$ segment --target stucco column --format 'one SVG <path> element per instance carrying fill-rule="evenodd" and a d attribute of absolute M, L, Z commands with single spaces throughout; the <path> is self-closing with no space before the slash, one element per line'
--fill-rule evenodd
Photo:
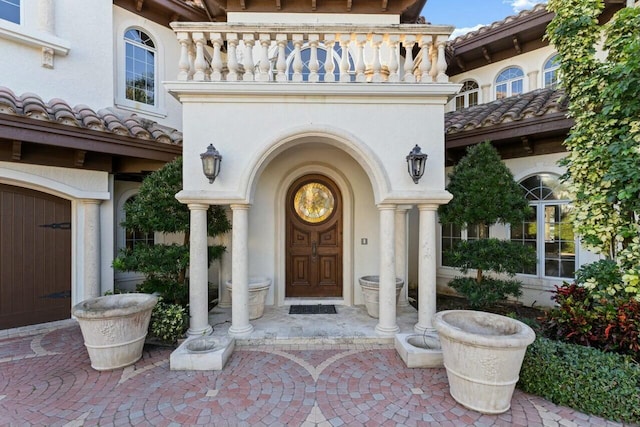
<path fill-rule="evenodd" d="M 408 294 L 408 276 L 407 272 L 408 268 L 407 261 L 407 212 L 411 209 L 411 205 L 398 205 L 395 212 L 395 263 L 396 277 L 401 278 L 404 282 L 404 284 L 399 297 L 398 306 L 409 307 Z"/>
<path fill-rule="evenodd" d="M 492 91 L 491 93 L 492 85 L 490 84 L 484 84 L 482 85 L 481 86 L 481 91 L 482 99 L 479 100 L 479 103 L 486 103 L 491 101 L 492 99 Z"/>
<path fill-rule="evenodd" d="M 190 211 L 190 249 L 189 282 L 190 326 L 188 332 L 188 336 L 195 336 L 208 335 L 212 333 L 212 328 L 208 322 L 208 282 L 207 211 L 209 208 L 209 204 L 188 204 Z"/>
<path fill-rule="evenodd" d="M 51 34 L 55 34 L 55 26 L 54 7 L 53 0 L 38 0 L 38 30 Z"/>
<path fill-rule="evenodd" d="M 253 331 L 253 327 L 249 322 L 249 313 L 248 302 L 249 298 L 248 279 L 248 215 L 249 205 L 245 204 L 235 204 L 231 206 L 233 216 L 232 241 L 233 239 L 232 256 L 232 324 L 229 330 L 229 334 L 233 336 L 240 337 L 249 335 Z"/>
<path fill-rule="evenodd" d="M 534 90 L 538 88 L 538 79 L 539 71 L 537 70 L 533 70 L 527 73 L 529 86 L 528 91 L 530 91 Z"/>
<path fill-rule="evenodd" d="M 231 308 L 231 296 L 226 284 L 227 281 L 231 279 L 232 273 L 232 239 L 231 232 L 228 232 L 221 236 L 221 243 L 226 249 L 220 261 L 220 278 L 219 291 L 218 308 Z M 225 212 L 228 216 L 231 212 L 230 208 L 226 207 Z"/>
<path fill-rule="evenodd" d="M 418 323 L 414 326 L 414 330 L 419 333 L 434 330 L 432 319 L 436 312 L 436 269 L 437 265 L 436 238 L 436 211 L 439 205 L 431 204 L 422 204 L 418 205 L 419 213 L 419 257 L 418 276 Z"/>
<path fill-rule="evenodd" d="M 395 217 L 396 205 L 390 204 L 383 204 L 378 206 L 380 217 L 380 239 L 379 310 L 379 322 L 375 329 L 378 334 L 384 336 L 392 336 L 399 331 L 396 321 L 395 273 L 396 275 L 395 258 Z"/>
<path fill-rule="evenodd" d="M 98 297 L 101 295 L 100 264 L 101 255 L 100 250 L 101 245 L 100 234 L 100 208 L 101 200 L 90 199 L 82 200 L 84 215 L 83 221 L 84 225 L 83 230 L 84 276 L 83 274 L 84 286 L 84 299 Z"/>

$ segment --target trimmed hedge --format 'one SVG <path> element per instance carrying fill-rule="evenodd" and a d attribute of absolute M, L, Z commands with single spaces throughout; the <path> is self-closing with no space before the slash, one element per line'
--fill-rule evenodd
<path fill-rule="evenodd" d="M 535 340 L 533 344 L 528 347 L 520 374 L 518 388 L 526 392 L 540 396 L 556 404 L 567 406 L 586 413 L 617 421 L 640 423 L 640 365 L 628 356 L 605 352 L 589 347 L 555 341 L 540 337 Z"/>

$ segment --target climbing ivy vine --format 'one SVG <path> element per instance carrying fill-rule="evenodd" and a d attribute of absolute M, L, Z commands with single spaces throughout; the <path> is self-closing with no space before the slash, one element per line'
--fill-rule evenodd
<path fill-rule="evenodd" d="M 547 36 L 560 55 L 562 83 L 570 100 L 569 112 L 576 122 L 565 143 L 570 155 L 562 162 L 567 168 L 566 180 L 574 195 L 574 226 L 586 247 L 617 262 L 623 274 L 623 286 L 627 293 L 639 295 L 640 283 L 640 8 L 627 7 L 622 9 L 605 25 L 599 25 L 598 18 L 604 7 L 603 0 L 549 0 L 548 9 L 557 14 L 547 28 Z M 598 45 L 607 55 L 595 53 Z"/>

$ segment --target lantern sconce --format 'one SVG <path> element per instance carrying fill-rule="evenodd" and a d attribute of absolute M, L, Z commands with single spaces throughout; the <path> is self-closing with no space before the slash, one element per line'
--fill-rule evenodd
<path fill-rule="evenodd" d="M 421 152 L 421 148 L 416 144 L 415 146 L 406 158 L 408 167 L 408 172 L 412 179 L 415 184 L 417 184 L 419 180 L 423 175 L 425 171 L 425 167 L 428 155 Z"/>
<path fill-rule="evenodd" d="M 200 158 L 201 157 L 204 175 L 208 178 L 210 184 L 214 182 L 220 171 L 222 157 L 212 144 L 210 144 L 207 149 L 205 153 L 200 154 Z"/>

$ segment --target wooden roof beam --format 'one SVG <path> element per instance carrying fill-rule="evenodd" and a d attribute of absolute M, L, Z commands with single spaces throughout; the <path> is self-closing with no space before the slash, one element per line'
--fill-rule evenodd
<path fill-rule="evenodd" d="M 517 54 L 521 54 L 522 52 L 522 51 L 518 37 L 514 35 L 512 41 L 513 39 L 513 44 Z"/>
<path fill-rule="evenodd" d="M 382 11 L 387 11 L 388 7 L 388 0 L 382 0 L 382 6 L 381 4 Z"/>
<path fill-rule="evenodd" d="M 242 10 L 246 10 L 246 4 L 245 0 L 240 0 L 240 5 Z"/>
<path fill-rule="evenodd" d="M 17 140 L 14 140 L 12 144 L 12 160 L 21 160 L 22 154 L 22 142 Z"/>
<path fill-rule="evenodd" d="M 317 0 L 311 0 L 311 7 L 312 11 L 316 11 L 317 9 Z"/>
<path fill-rule="evenodd" d="M 276 0 L 276 6 L 277 10 L 281 10 L 282 6 L 281 4 L 281 0 Z"/>
<path fill-rule="evenodd" d="M 482 50 L 483 57 L 484 57 L 487 62 L 487 63 L 491 63 L 492 61 L 491 55 L 486 46 L 483 46 L 481 50 Z"/>
<path fill-rule="evenodd" d="M 136 5 L 136 9 L 138 12 L 142 11 L 143 3 L 144 5 L 144 0 L 137 0 Z"/>
<path fill-rule="evenodd" d="M 352 0 L 347 0 L 347 11 L 350 12 L 352 8 Z"/>

